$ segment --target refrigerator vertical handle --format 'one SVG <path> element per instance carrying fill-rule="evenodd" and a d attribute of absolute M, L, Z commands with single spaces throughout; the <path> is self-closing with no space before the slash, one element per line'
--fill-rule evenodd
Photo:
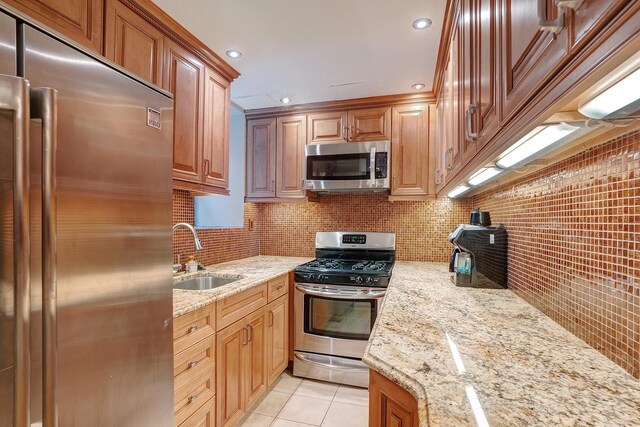
<path fill-rule="evenodd" d="M 57 427 L 57 318 L 56 314 L 57 296 L 57 286 L 56 263 L 57 252 L 56 231 L 56 177 L 57 121 L 57 92 L 50 88 L 32 88 L 30 92 L 31 114 L 31 119 L 41 119 L 42 123 L 42 261 L 42 332 L 43 370 L 42 393 L 43 427 Z"/>
<path fill-rule="evenodd" d="M 30 313 L 30 296 L 29 191 L 29 105 L 28 99 L 29 83 L 26 79 L 0 74 L 0 110 L 13 111 L 13 177 L 14 183 L 13 206 L 13 241 L 14 309 L 14 427 L 28 427 L 30 423 Z"/>

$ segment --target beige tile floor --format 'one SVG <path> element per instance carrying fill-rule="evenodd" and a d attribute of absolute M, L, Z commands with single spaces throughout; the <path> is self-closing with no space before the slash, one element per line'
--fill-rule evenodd
<path fill-rule="evenodd" d="M 334 427 L 368 427 L 368 390 L 359 388 L 293 377 L 287 369 L 262 399 L 253 406 L 241 421 L 239 425 L 243 427 L 307 427 L 311 426 Z"/>

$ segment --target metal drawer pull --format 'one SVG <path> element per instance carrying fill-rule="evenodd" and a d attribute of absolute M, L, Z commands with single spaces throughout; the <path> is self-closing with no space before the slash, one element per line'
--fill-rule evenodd
<path fill-rule="evenodd" d="M 198 397 L 198 395 L 193 395 L 188 398 L 188 404 L 190 404 L 196 401 Z"/>
<path fill-rule="evenodd" d="M 194 367 L 198 364 L 198 361 L 193 361 L 188 363 L 188 369 L 190 369 Z"/>
<path fill-rule="evenodd" d="M 199 326 L 192 326 L 188 329 L 187 333 L 192 333 L 196 331 L 197 331 L 198 327 Z"/>
<path fill-rule="evenodd" d="M 574 10 L 578 10 L 582 5 L 584 0 L 555 0 L 555 5 L 558 7 L 563 7 L 570 8 Z"/>
<path fill-rule="evenodd" d="M 453 148 L 449 148 L 446 150 L 445 157 L 445 164 L 446 170 L 451 170 L 453 169 L 453 165 L 449 163 L 449 157 L 453 152 Z"/>
<path fill-rule="evenodd" d="M 468 140 L 476 142 L 478 138 L 478 134 L 472 132 L 472 119 L 473 115 L 477 113 L 477 105 L 474 103 L 469 105 L 469 106 L 465 113 L 465 132 Z"/>
<path fill-rule="evenodd" d="M 558 17 L 554 20 L 548 20 L 546 13 L 546 4 L 547 0 L 538 0 L 538 8 L 539 26 L 541 31 L 546 32 L 551 32 L 555 34 L 559 34 L 563 30 L 564 26 L 564 15 L 559 9 L 558 13 Z"/>
<path fill-rule="evenodd" d="M 245 327 L 243 329 L 243 340 L 242 344 L 243 346 L 247 345 L 248 341 L 248 329 L 249 328 Z"/>
<path fill-rule="evenodd" d="M 274 314 L 272 310 L 270 310 L 269 313 L 269 326 L 273 326 L 274 320 Z"/>
<path fill-rule="evenodd" d="M 248 335 L 248 342 L 251 342 L 253 338 L 253 329 L 252 325 L 247 325 Z"/>

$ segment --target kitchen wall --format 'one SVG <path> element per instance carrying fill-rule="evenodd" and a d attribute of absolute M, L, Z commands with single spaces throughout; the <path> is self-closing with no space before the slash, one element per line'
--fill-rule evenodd
<path fill-rule="evenodd" d="M 260 206 L 260 252 L 265 255 L 314 256 L 315 233 L 319 231 L 371 231 L 396 233 L 397 249 L 397 259 L 409 261 L 435 261 L 448 262 L 452 248 L 446 237 L 458 224 L 468 222 L 472 207 L 471 200 L 452 201 L 447 199 L 428 201 L 389 202 L 386 195 L 366 194 L 322 195 L 318 202 L 300 203 L 282 203 L 264 204 Z"/>
<path fill-rule="evenodd" d="M 218 229 L 198 229 L 198 235 L 204 247 L 202 251 L 196 253 L 191 233 L 185 229 L 176 230 L 173 241 L 174 262 L 177 262 L 177 256 L 181 255 L 182 263 L 186 262 L 188 255 L 195 255 L 197 260 L 205 265 L 209 265 L 259 255 L 259 234 L 257 230 L 258 216 L 258 205 L 250 203 L 245 203 L 244 210 L 244 226 L 240 228 Z M 173 223 L 184 222 L 194 224 L 194 199 L 188 191 L 173 189 Z"/>
<path fill-rule="evenodd" d="M 505 224 L 509 233 L 509 287 L 523 298 L 638 378 L 640 374 L 640 132 L 635 132 L 603 144 L 536 173 L 474 197 L 473 204 L 491 212 L 492 222 Z"/>

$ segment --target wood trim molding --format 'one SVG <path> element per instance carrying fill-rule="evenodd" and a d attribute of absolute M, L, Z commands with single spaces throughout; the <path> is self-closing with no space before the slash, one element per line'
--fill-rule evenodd
<path fill-rule="evenodd" d="M 434 79 L 432 85 L 432 92 L 435 98 L 438 98 L 443 80 L 444 68 L 445 67 L 453 30 L 456 14 L 458 7 L 459 0 L 448 0 L 446 6 L 442 30 L 434 75 Z"/>
<path fill-rule="evenodd" d="M 165 36 L 179 45 L 203 61 L 207 65 L 216 71 L 221 74 L 231 82 L 241 74 L 231 66 L 185 28 L 150 0 L 118 0 L 131 9 L 140 16 L 163 32 Z"/>
<path fill-rule="evenodd" d="M 245 110 L 246 118 L 251 119 L 270 117 L 275 117 L 296 114 L 301 114 L 324 111 L 331 111 L 355 109 L 376 107 L 401 105 L 415 103 L 435 103 L 435 98 L 431 92 L 390 95 L 369 97 L 344 100 L 328 101 L 296 105 L 285 107 L 275 107 L 259 109 Z"/>

